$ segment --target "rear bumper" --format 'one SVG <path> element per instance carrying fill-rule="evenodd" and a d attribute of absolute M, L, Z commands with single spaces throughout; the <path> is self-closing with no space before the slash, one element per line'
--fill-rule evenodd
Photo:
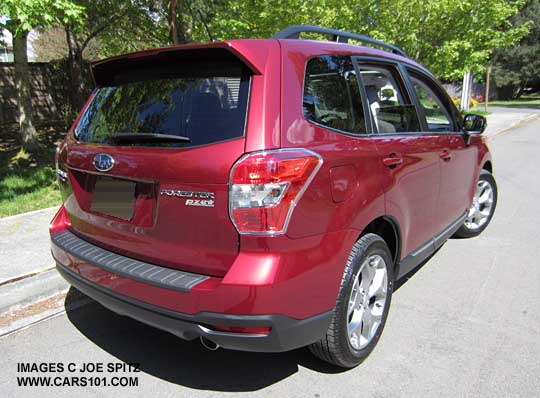
<path fill-rule="evenodd" d="M 250 351 L 271 352 L 286 351 L 310 344 L 323 336 L 330 324 L 345 262 L 357 235 L 356 231 L 340 231 L 297 239 L 291 239 L 285 236 L 245 239 L 233 264 L 223 278 L 197 274 L 143 262 L 121 253 L 109 251 L 84 239 L 72 227 L 64 208 L 62 207 L 51 224 L 51 250 L 59 271 L 69 283 L 110 309 L 189 340 L 202 336 L 226 348 Z"/>
<path fill-rule="evenodd" d="M 332 319 L 332 310 L 306 319 L 300 320 L 281 315 L 238 315 L 206 312 L 202 312 L 192 315 L 180 313 L 133 299 L 89 282 L 75 272 L 57 262 L 57 270 L 70 284 L 114 312 L 127 316 L 154 327 L 171 333 L 183 339 L 190 340 L 200 337 L 204 337 L 224 348 L 245 351 L 268 352 L 279 352 L 286 351 L 301 347 L 316 341 L 324 335 Z M 237 326 L 255 328 L 270 327 L 270 334 L 254 334 L 222 332 L 210 329 L 213 325 Z"/>

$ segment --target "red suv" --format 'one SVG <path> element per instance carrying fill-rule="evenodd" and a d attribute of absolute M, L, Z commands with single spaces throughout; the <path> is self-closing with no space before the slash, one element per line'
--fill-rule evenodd
<path fill-rule="evenodd" d="M 424 261 L 451 236 L 472 237 L 485 230 L 493 214 L 498 196 L 489 151 L 481 135 L 485 127 L 485 118 L 474 115 L 461 116 L 434 76 L 394 46 L 361 35 L 311 26 L 293 26 L 268 39 L 231 41 L 167 47 L 117 56 L 91 65 L 97 87 L 57 151 L 57 175 L 65 202 L 51 224 L 52 252 L 59 271 L 70 284 L 110 309 L 188 340 L 201 338 L 205 347 L 267 352 L 285 351 L 308 345 L 316 356 L 342 367 L 354 367 L 372 351 L 387 319 L 394 282 Z M 332 36 L 334 41 L 299 40 L 301 32 Z M 351 38 L 372 47 L 347 44 Z"/>

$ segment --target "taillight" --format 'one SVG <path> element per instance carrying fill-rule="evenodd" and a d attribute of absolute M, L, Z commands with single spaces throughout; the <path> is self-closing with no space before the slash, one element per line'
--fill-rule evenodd
<path fill-rule="evenodd" d="M 273 235 L 285 233 L 290 218 L 294 207 L 322 164 L 322 158 L 314 152 L 304 149 L 281 149 L 250 153 L 239 159 L 231 171 L 229 198 L 229 206 L 230 216 L 239 233 L 244 234 Z"/>

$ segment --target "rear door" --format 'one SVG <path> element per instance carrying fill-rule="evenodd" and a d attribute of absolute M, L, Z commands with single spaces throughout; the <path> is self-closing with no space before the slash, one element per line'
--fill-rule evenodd
<path fill-rule="evenodd" d="M 448 96 L 444 91 L 433 79 L 419 71 L 409 69 L 408 73 L 413 87 L 419 101 L 421 119 L 424 131 L 438 135 L 439 148 L 439 156 L 441 167 L 441 184 L 437 208 L 439 232 L 443 230 L 454 222 L 465 213 L 471 202 L 474 183 L 475 160 L 477 156 L 477 147 L 467 145 L 464 136 L 458 129 L 454 114 L 454 109 Z"/>
<path fill-rule="evenodd" d="M 422 133 L 416 109 L 407 90 L 397 64 L 389 62 L 375 62 L 358 58 L 358 65 L 362 80 L 364 93 L 371 113 L 372 127 L 376 133 L 373 137 L 379 155 L 383 178 L 382 184 L 385 195 L 386 213 L 396 219 L 400 227 L 403 240 L 401 253 L 402 257 L 426 245 L 426 254 L 432 250 L 431 240 L 436 232 L 437 202 L 440 179 L 440 168 L 438 154 L 438 138 L 436 134 Z"/>
<path fill-rule="evenodd" d="M 127 63 L 119 66 L 109 78 L 103 78 L 67 143 L 67 156 L 62 166 L 68 170 L 72 193 L 68 195 L 65 204 L 75 233 L 86 239 L 120 254 L 171 267 L 211 275 L 224 275 L 238 253 L 238 235 L 228 216 L 228 183 L 230 167 L 244 152 L 246 123 L 251 77 L 249 70 L 239 61 L 220 52 L 216 57 L 210 50 L 202 59 L 195 57 L 179 60 L 162 59 L 152 62 Z"/>

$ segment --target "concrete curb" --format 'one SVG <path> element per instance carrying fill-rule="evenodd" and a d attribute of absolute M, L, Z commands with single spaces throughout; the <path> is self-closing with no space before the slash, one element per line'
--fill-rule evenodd
<path fill-rule="evenodd" d="M 93 302 L 91 298 L 85 296 L 69 303 L 65 303 L 62 305 L 40 312 L 36 314 L 27 316 L 23 318 L 17 319 L 6 326 L 0 326 L 0 338 L 6 337 L 12 334 L 25 329 L 36 324 L 59 316 L 69 311 L 75 310 Z M 64 300 L 67 292 L 64 292 L 50 298 L 53 299 Z"/>
<path fill-rule="evenodd" d="M 55 268 L 52 268 L 25 278 L 21 278 L 10 283 L 6 283 L 0 286 L 0 317 L 8 316 L 12 312 L 31 305 L 59 294 L 67 292 L 69 285 L 58 273 Z"/>
<path fill-rule="evenodd" d="M 20 218 L 46 212 L 51 210 L 52 209 L 57 208 L 57 209 L 61 206 L 54 206 L 46 208 L 32 211 L 9 216 L 3 217 L 0 218 L 0 224 L 4 222 L 12 221 L 17 219 Z"/>
<path fill-rule="evenodd" d="M 524 124 L 526 124 L 533 121 L 540 117 L 540 115 L 538 114 L 530 114 L 525 117 L 513 123 L 506 127 L 487 136 L 486 137 L 488 141 L 492 141 L 493 140 L 497 137 L 506 133 Z"/>

